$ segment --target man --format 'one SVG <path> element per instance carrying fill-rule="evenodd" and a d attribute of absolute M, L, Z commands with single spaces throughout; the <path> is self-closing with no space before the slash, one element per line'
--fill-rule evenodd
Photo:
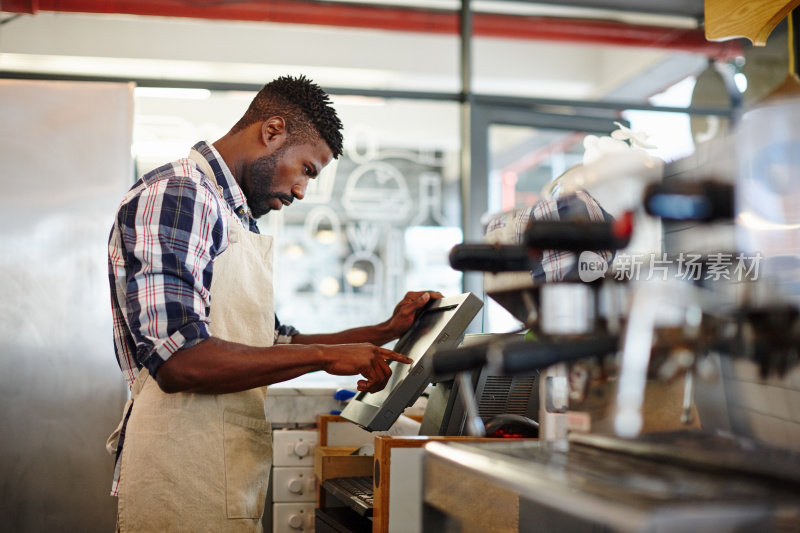
<path fill-rule="evenodd" d="M 361 375 L 357 389 L 374 392 L 384 387 L 391 373 L 387 361 L 410 363 L 410 359 L 379 346 L 400 336 L 411 325 L 418 310 L 438 293 L 425 291 L 408 293 L 385 322 L 331 334 L 305 335 L 279 323 L 273 312 L 271 268 L 272 239 L 259 234 L 254 219 L 303 198 L 308 184 L 334 158 L 342 154 L 341 124 L 326 93 L 306 78 L 281 77 L 265 85 L 233 128 L 215 143 L 198 142 L 187 157 L 151 171 L 133 186 L 121 203 L 109 240 L 109 265 L 116 355 L 132 394 L 118 429 L 109 440 L 109 451 L 117 455 L 112 494 L 118 496 L 118 531 L 259 531 L 271 461 L 270 424 L 264 413 L 266 386 L 320 370 L 337 375 Z"/>

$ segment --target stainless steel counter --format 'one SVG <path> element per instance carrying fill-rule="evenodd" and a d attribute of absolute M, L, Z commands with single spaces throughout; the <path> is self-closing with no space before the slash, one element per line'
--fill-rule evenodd
<path fill-rule="evenodd" d="M 536 442 L 503 442 L 480 444 L 433 443 L 426 446 L 424 504 L 424 532 L 473 531 L 531 532 L 551 531 L 698 532 L 759 531 L 800 531 L 800 483 L 787 476 L 776 477 L 753 471 L 737 471 L 733 462 L 717 463 L 706 468 L 695 460 L 683 461 L 678 455 L 669 457 L 643 452 L 632 453 L 615 444 L 615 438 L 604 442 L 571 442 L 566 452 L 547 448 Z M 751 461 L 757 461 L 758 450 L 752 450 Z M 700 437 L 697 447 L 703 447 L 707 439 Z"/>

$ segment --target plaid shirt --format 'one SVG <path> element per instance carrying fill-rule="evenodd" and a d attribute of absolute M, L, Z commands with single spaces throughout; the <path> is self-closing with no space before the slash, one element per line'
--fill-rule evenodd
<path fill-rule="evenodd" d="M 129 388 L 143 366 L 152 374 L 178 349 L 189 347 L 209 337 L 208 319 L 213 260 L 228 247 L 228 213 L 236 214 L 241 224 L 255 233 L 259 232 L 255 220 L 249 216 L 244 195 L 224 161 L 210 143 L 200 142 L 193 148 L 206 158 L 214 172 L 219 190 L 188 157 L 165 165 L 146 174 L 130 189 L 121 202 L 109 239 L 108 250 L 114 344 L 118 362 Z M 280 325 L 276 317 L 276 342 L 290 342 L 295 329 Z"/>
<path fill-rule="evenodd" d="M 516 244 L 522 244 L 525 230 L 532 220 L 612 221 L 613 217 L 605 211 L 591 195 L 581 189 L 576 192 L 544 199 L 531 206 L 515 210 L 493 219 L 487 225 L 486 233 L 501 232 L 514 239 Z M 537 260 L 530 274 L 535 284 L 547 282 L 577 280 L 577 257 L 575 253 L 561 250 L 542 250 L 541 259 Z M 613 260 L 614 255 L 611 251 L 605 250 L 597 252 L 609 263 Z M 506 225 L 514 224 L 513 231 L 506 231 Z"/>

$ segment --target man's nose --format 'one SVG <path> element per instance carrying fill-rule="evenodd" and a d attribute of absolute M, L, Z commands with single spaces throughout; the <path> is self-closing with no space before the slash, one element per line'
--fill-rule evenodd
<path fill-rule="evenodd" d="M 291 191 L 294 197 L 301 201 L 304 198 L 307 187 L 307 180 L 297 184 L 293 187 Z"/>

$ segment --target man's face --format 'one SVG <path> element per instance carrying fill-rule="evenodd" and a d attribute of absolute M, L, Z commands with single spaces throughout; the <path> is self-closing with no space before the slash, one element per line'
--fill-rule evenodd
<path fill-rule="evenodd" d="M 315 178 L 332 159 L 332 152 L 324 141 L 320 140 L 313 144 L 284 144 L 272 153 L 253 160 L 246 168 L 241 185 L 253 217 L 258 218 L 274 209 L 280 210 L 284 205 L 289 205 L 296 199 L 303 199 L 309 180 Z"/>

